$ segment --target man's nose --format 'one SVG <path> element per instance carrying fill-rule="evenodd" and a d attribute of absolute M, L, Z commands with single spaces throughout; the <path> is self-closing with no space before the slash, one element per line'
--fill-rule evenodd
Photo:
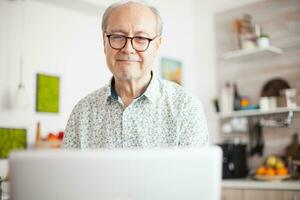
<path fill-rule="evenodd" d="M 122 48 L 122 51 L 129 53 L 135 53 L 136 52 L 132 45 L 132 39 L 128 38 L 127 39 L 126 45 Z"/>

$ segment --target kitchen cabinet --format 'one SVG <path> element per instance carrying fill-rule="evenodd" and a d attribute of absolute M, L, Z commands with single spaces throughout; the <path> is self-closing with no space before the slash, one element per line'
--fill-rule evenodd
<path fill-rule="evenodd" d="M 283 200 L 300 200 L 300 191 L 284 191 L 283 198 Z"/>
<path fill-rule="evenodd" d="M 242 200 L 243 198 L 243 190 L 239 189 L 222 189 L 221 196 L 221 200 Z"/>
<path fill-rule="evenodd" d="M 222 187 L 221 200 L 300 200 L 300 180 L 273 181 L 258 181 L 247 178 L 245 179 L 226 179 L 222 181 Z"/>
<path fill-rule="evenodd" d="M 300 191 L 284 190 L 268 190 L 248 189 L 229 189 L 225 188 L 227 189 L 222 189 L 222 191 L 221 200 L 254 200 L 252 199 L 259 200 L 300 200 Z"/>

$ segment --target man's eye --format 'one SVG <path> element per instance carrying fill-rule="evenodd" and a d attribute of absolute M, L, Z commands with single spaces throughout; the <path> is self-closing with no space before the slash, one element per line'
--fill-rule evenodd
<path fill-rule="evenodd" d="M 115 41 L 120 41 L 124 40 L 124 36 L 118 35 L 113 35 L 112 34 L 111 39 Z"/>
<path fill-rule="evenodd" d="M 141 37 L 134 37 L 134 41 L 137 43 L 145 43 L 149 40 L 147 38 Z"/>

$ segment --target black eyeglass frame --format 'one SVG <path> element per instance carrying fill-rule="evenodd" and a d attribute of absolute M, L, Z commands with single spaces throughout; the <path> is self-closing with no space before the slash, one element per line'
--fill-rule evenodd
<path fill-rule="evenodd" d="M 148 48 L 151 42 L 156 39 L 156 38 L 160 36 L 158 35 L 157 34 L 154 38 L 150 38 L 138 36 L 130 37 L 122 35 L 114 34 L 106 34 L 106 38 L 107 37 L 111 48 L 116 49 L 114 50 L 119 50 L 123 49 L 126 45 L 129 38 L 131 41 L 131 45 L 134 50 L 138 52 L 145 52 Z M 118 48 L 113 47 L 110 40 L 111 35 L 112 36 L 115 35 L 123 37 L 126 39 L 124 45 L 122 47 Z M 143 50 L 138 50 L 134 47 L 133 43 L 133 39 L 135 39 L 136 38 L 141 38 L 146 39 L 148 40 L 148 44 L 146 48 Z"/>

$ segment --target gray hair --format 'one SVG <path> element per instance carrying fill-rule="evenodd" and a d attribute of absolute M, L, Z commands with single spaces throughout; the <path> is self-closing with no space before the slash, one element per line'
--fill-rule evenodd
<path fill-rule="evenodd" d="M 156 18 L 156 32 L 159 36 L 160 35 L 162 34 L 163 26 L 163 22 L 159 12 L 155 7 L 151 6 L 144 1 L 134 0 L 127 1 L 123 1 L 114 3 L 107 8 L 104 13 L 102 17 L 102 24 L 101 26 L 103 34 L 105 32 L 107 27 L 107 23 L 110 13 L 117 8 L 129 3 L 134 3 L 142 5 L 148 8 L 152 11 Z"/>

